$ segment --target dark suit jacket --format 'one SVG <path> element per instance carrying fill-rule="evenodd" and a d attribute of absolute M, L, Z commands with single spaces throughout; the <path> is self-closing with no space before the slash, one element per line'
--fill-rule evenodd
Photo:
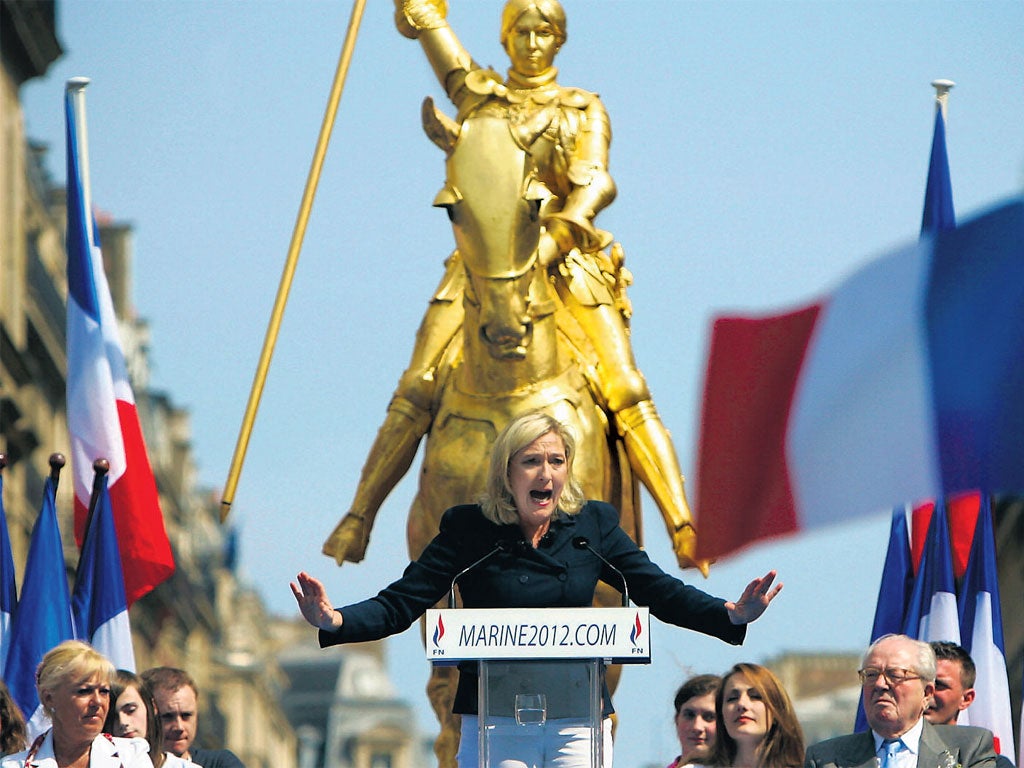
<path fill-rule="evenodd" d="M 189 752 L 191 762 L 195 763 L 203 768 L 245 768 L 240 759 L 232 752 L 226 749 L 215 750 L 198 748 L 192 747 Z"/>
<path fill-rule="evenodd" d="M 621 589 L 621 578 L 592 552 L 572 545 L 573 538 L 582 537 L 622 574 L 627 582 L 630 597 L 664 622 L 705 633 L 734 644 L 742 643 L 747 627 L 731 624 L 722 598 L 715 598 L 664 572 L 633 542 L 619 525 L 619 513 L 608 503 L 589 500 L 576 516 L 560 514 L 552 521 L 548 534 L 536 550 L 525 541 L 518 525 L 497 525 L 486 519 L 478 505 L 462 505 L 447 510 L 441 519 L 439 532 L 419 557 L 407 567 L 402 577 L 372 598 L 340 609 L 345 620 L 340 630 L 319 632 L 320 646 L 380 639 L 404 630 L 448 593 L 455 576 L 482 558 L 486 559 L 459 578 L 458 587 L 466 608 L 539 607 L 577 607 L 590 606 L 599 580 Z M 460 714 L 477 714 L 476 664 L 460 668 L 460 679 L 453 710 Z M 605 711 L 611 713 L 610 698 L 605 699 Z"/>
<path fill-rule="evenodd" d="M 949 725 L 933 725 L 925 720 L 921 736 L 917 768 L 995 768 L 996 756 L 993 747 L 993 737 L 990 731 L 978 727 Z M 810 746 L 806 751 L 805 768 L 874 768 L 878 766 L 872 732 L 866 732 L 833 738 Z"/>

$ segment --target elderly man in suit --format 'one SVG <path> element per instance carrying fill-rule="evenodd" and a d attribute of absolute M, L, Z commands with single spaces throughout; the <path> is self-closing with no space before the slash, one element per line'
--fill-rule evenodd
<path fill-rule="evenodd" d="M 805 768 L 995 768 L 992 733 L 984 729 L 965 726 L 933 725 L 922 717 L 934 694 L 936 671 L 935 655 L 929 644 L 903 635 L 887 635 L 875 641 L 865 653 L 859 675 L 861 679 L 863 705 L 871 731 L 834 738 L 811 746 L 806 751 Z"/>

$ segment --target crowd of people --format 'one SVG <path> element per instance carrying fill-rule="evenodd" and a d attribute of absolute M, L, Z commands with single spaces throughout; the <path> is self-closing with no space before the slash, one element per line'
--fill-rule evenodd
<path fill-rule="evenodd" d="M 862 702 L 870 731 L 842 736 L 807 746 L 792 703 L 780 680 L 766 667 L 751 663 L 737 663 L 722 676 L 698 675 L 681 684 L 674 698 L 674 721 L 681 752 L 666 768 L 999 768 L 1014 768 L 1010 760 L 994 752 L 992 733 L 982 728 L 957 725 L 958 715 L 975 701 L 973 660 L 963 648 L 951 642 L 926 643 L 901 635 L 888 635 L 875 641 L 864 653 L 858 673 L 862 686 Z M 231 751 L 201 749 L 195 746 L 198 689 L 185 670 L 161 666 L 139 674 L 117 669 L 95 649 L 80 641 L 66 641 L 46 654 L 37 671 L 38 696 L 53 726 L 29 743 L 24 718 L 0 679 L 0 768 L 190 768 L 242 768 L 242 762 Z"/>
<path fill-rule="evenodd" d="M 974 701 L 974 664 L 966 650 L 951 641 L 927 643 L 902 635 L 887 635 L 874 641 L 864 654 L 857 672 L 862 686 L 861 700 L 870 731 L 841 736 L 805 746 L 802 730 L 791 701 L 778 678 L 766 667 L 747 663 L 736 664 L 723 676 L 699 675 L 684 682 L 674 699 L 674 720 L 681 752 L 667 768 L 851 768 L 1012 768 L 1012 762 L 994 751 L 992 733 L 982 728 L 957 725 L 958 715 Z"/>
<path fill-rule="evenodd" d="M 195 746 L 198 690 L 195 681 L 184 670 L 160 666 L 139 674 L 119 669 L 89 644 L 69 639 L 45 654 L 36 671 L 36 684 L 40 702 L 50 722 L 50 727 L 30 740 L 24 717 L 2 680 L 0 686 L 0 768 L 244 768 L 241 760 L 229 750 L 201 749 Z"/>

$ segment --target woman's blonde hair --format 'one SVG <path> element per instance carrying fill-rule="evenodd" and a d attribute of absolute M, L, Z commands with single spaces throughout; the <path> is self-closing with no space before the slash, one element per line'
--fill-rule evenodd
<path fill-rule="evenodd" d="M 45 654 L 37 668 L 36 677 L 37 689 L 42 700 L 44 693 L 52 693 L 62 686 L 72 682 L 84 681 L 96 675 L 109 684 L 114 678 L 116 671 L 114 665 L 102 654 L 87 643 L 75 640 L 68 640 L 58 645 Z"/>
<path fill-rule="evenodd" d="M 567 39 L 567 31 L 566 14 L 559 0 L 509 0 L 504 7 L 501 19 L 501 29 L 500 40 L 502 47 L 506 46 L 507 39 L 516 22 L 527 10 L 536 9 L 540 14 L 553 28 L 558 47 L 563 45 Z"/>
<path fill-rule="evenodd" d="M 480 501 L 484 516 L 496 524 L 516 524 L 519 519 L 509 479 L 511 461 L 515 455 L 539 438 L 550 433 L 557 435 L 563 443 L 566 460 L 566 481 L 558 502 L 558 509 L 567 514 L 575 514 L 582 508 L 585 498 L 582 488 L 573 476 L 573 463 L 576 445 L 575 438 L 567 426 L 546 413 L 537 411 L 519 416 L 508 424 L 497 437 L 492 448 L 485 490 Z"/>

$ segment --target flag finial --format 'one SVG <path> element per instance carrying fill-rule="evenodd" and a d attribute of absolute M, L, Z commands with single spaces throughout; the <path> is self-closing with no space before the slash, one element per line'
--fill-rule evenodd
<path fill-rule="evenodd" d="M 949 91 L 955 86 L 955 82 L 947 79 L 937 79 L 932 81 L 931 85 L 936 91 L 936 99 L 937 107 L 942 110 L 944 122 L 947 117 Z"/>
<path fill-rule="evenodd" d="M 66 82 L 66 92 L 80 91 L 90 84 L 90 78 L 80 76 L 69 78 Z"/>
<path fill-rule="evenodd" d="M 66 458 L 62 453 L 56 452 L 51 454 L 48 460 L 50 468 L 50 476 L 55 485 L 58 482 L 60 473 L 66 463 Z"/>

